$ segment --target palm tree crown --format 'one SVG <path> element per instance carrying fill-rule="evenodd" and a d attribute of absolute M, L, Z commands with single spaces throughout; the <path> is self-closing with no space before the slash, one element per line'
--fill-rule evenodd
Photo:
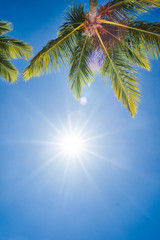
<path fill-rule="evenodd" d="M 66 10 L 65 21 L 59 29 L 58 36 L 55 40 L 51 40 L 31 61 L 29 66 L 24 70 L 24 79 L 27 80 L 34 76 L 39 76 L 45 72 L 49 72 L 60 68 L 60 64 L 69 63 L 70 68 L 69 75 L 69 82 L 73 95 L 78 99 L 81 97 L 82 89 L 93 81 L 95 68 L 99 71 L 103 79 L 110 84 L 117 98 L 127 109 L 133 117 L 137 111 L 137 106 L 140 99 L 140 91 L 135 66 L 141 67 L 148 70 L 150 69 L 149 58 L 158 58 L 160 51 L 160 23 L 152 23 L 141 21 L 137 21 L 136 17 L 143 13 L 145 13 L 149 10 L 156 7 L 160 7 L 160 0 L 111 0 L 105 5 L 99 8 L 97 14 L 97 8 L 98 0 L 90 0 L 90 8 L 89 13 L 85 13 L 83 5 L 72 5 Z"/>
<path fill-rule="evenodd" d="M 30 45 L 22 41 L 14 39 L 8 36 L 4 36 L 4 35 L 12 30 L 12 26 L 11 23 L 3 21 L 0 21 L 0 78 L 1 78 L 9 82 L 13 82 L 16 80 L 17 80 L 18 75 L 18 71 L 14 65 L 10 62 L 10 60 L 19 58 L 23 58 L 27 60 L 31 57 L 32 53 L 32 49 Z"/>

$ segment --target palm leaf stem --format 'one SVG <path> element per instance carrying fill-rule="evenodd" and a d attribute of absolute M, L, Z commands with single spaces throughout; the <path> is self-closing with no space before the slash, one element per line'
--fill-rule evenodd
<path fill-rule="evenodd" d="M 119 41 L 121 40 L 118 38 L 113 34 L 105 29 L 103 29 L 104 31 L 112 36 Z"/>
<path fill-rule="evenodd" d="M 132 117 L 134 117 L 135 111 L 133 108 L 132 103 L 130 103 L 129 98 L 129 97 L 123 84 L 115 66 L 105 46 L 99 33 L 96 27 L 95 31 L 103 48 L 111 64 L 119 82 L 124 93 L 126 97 L 127 101 L 128 109 L 131 114 Z M 136 93 L 138 95 L 139 95 L 137 91 Z M 119 99 L 119 96 L 118 97 Z"/>
<path fill-rule="evenodd" d="M 97 35 L 104 50 L 113 68 L 116 74 L 121 85 L 123 90 L 124 90 L 126 97 L 127 95 L 126 91 L 122 83 L 118 73 L 110 56 L 103 42 L 101 37 L 100 36 L 99 32 L 98 31 L 96 27 L 95 31 Z"/>
<path fill-rule="evenodd" d="M 86 86 L 86 83 L 84 75 L 82 71 L 84 62 L 82 61 L 85 59 L 83 59 L 85 52 L 84 52 L 85 50 L 89 35 L 87 34 L 85 38 L 84 43 L 79 57 L 78 64 L 76 59 L 74 59 L 75 63 L 73 61 L 73 64 L 70 71 L 69 78 L 69 83 L 72 82 L 71 87 L 71 91 L 72 89 L 73 93 L 77 99 L 80 99 L 82 88 L 82 87 Z M 75 64 L 76 62 L 78 65 L 76 69 L 76 71 L 73 71 Z"/>
<path fill-rule="evenodd" d="M 121 1 L 108 7 L 107 10 L 111 10 L 113 8 L 125 3 L 132 1 L 133 0 L 123 0 L 125 1 Z M 102 14 L 104 11 L 105 13 L 105 8 L 102 12 L 97 15 L 98 16 Z M 155 6 L 160 7 L 160 5 L 155 3 L 154 1 Z M 145 0 L 146 2 L 151 3 L 151 1 L 149 0 Z M 144 9 L 143 8 L 143 12 L 147 12 L 146 13 L 148 12 Z"/>
<path fill-rule="evenodd" d="M 160 34 L 157 34 L 152 32 L 137 28 L 133 27 L 118 23 L 110 21 L 100 19 L 101 24 L 102 23 L 105 23 L 111 25 L 113 25 L 125 28 L 130 29 L 137 31 L 138 31 L 149 34 L 156 36 L 160 38 Z"/>
<path fill-rule="evenodd" d="M 79 61 L 78 67 L 78 71 L 79 71 L 81 63 L 81 61 L 85 47 L 88 39 L 88 35 L 87 33 L 86 37 L 82 50 Z"/>
<path fill-rule="evenodd" d="M 127 3 L 125 2 L 129 2 L 133 0 L 123 0 L 125 1 L 121 1 L 107 8 L 110 9 L 111 9 L 118 5 L 124 4 L 124 2 Z M 151 0 L 145 0 L 146 2 L 151 3 Z M 156 4 L 155 1 L 154 4 Z M 159 6 L 158 3 L 157 6 Z M 146 10 L 146 12 L 147 12 L 147 11 Z"/>
<path fill-rule="evenodd" d="M 22 41 L 9 38 L 4 37 L 0 37 L 0 45 L 3 45 L 2 50 L 0 46 L 0 48 L 7 56 L 8 57 L 12 59 L 23 58 L 27 60 L 31 57 L 32 53 L 32 47 L 26 43 L 22 42 Z"/>
<path fill-rule="evenodd" d="M 68 34 L 59 40 L 54 46 L 54 48 L 67 38 L 71 35 L 76 31 L 80 29 L 80 28 L 84 26 L 84 23 L 82 23 L 82 24 L 78 26 L 78 27 L 74 29 Z M 37 60 L 37 58 L 41 57 L 38 55 L 34 58 L 33 59 L 31 62 L 33 62 Z M 49 47 L 47 51 L 42 53 L 42 55 L 45 54 L 51 50 L 52 46 L 50 48 Z"/>
<path fill-rule="evenodd" d="M 134 54 L 138 60 L 138 64 L 136 65 L 140 64 L 141 67 L 146 69 L 149 70 L 150 70 L 150 68 L 149 64 L 145 64 L 143 61 L 143 63 L 139 61 L 141 60 L 138 59 L 140 57 L 140 53 L 139 55 L 135 53 L 136 52 L 132 49 L 134 48 L 132 48 L 127 45 L 125 45 L 121 44 L 121 45 L 124 50 L 127 49 L 133 54 Z M 112 36 L 116 39 L 117 39 L 120 44 L 120 39 L 116 37 L 116 36 L 105 29 L 104 30 L 104 31 Z"/>

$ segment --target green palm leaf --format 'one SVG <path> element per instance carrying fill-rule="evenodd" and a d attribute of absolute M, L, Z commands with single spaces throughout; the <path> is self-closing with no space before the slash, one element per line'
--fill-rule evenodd
<path fill-rule="evenodd" d="M 31 61 L 29 66 L 25 69 L 23 73 L 24 77 L 25 80 L 29 80 L 31 77 L 35 76 L 39 76 L 43 74 L 46 70 L 46 73 L 50 72 L 53 70 L 55 71 L 60 69 L 60 65 L 66 63 L 66 59 L 69 63 L 74 54 L 73 50 L 77 45 L 77 41 L 82 35 L 82 31 L 77 31 L 82 28 L 83 28 L 85 19 L 84 6 L 81 4 L 80 6 L 74 5 L 70 6 L 65 13 L 65 23 L 60 26 L 58 34 L 58 37 L 54 40 L 49 41 L 47 45 L 40 51 L 39 51 Z"/>
<path fill-rule="evenodd" d="M 132 17 L 148 12 L 148 10 L 152 9 L 153 8 L 159 7 L 160 9 L 160 0 L 112 0 L 108 2 L 107 7 L 109 10 L 113 10 L 114 11 L 114 15 L 122 16 L 124 17 L 133 15 L 132 16 Z"/>
<path fill-rule="evenodd" d="M 138 82 L 136 77 L 134 73 L 135 71 L 131 65 L 127 63 L 127 62 L 123 54 L 123 52 L 119 51 L 122 49 L 117 46 L 117 48 L 109 54 L 109 53 L 104 44 L 101 37 L 100 36 L 98 30 L 96 30 L 97 35 L 105 52 L 106 56 L 105 61 L 103 67 L 101 71 L 103 77 L 108 77 L 109 81 L 110 82 L 116 97 L 121 101 L 122 105 L 125 105 L 127 109 L 131 114 L 132 118 L 133 117 L 137 111 L 137 104 L 140 100 L 139 98 L 140 94 L 139 93 L 140 91 L 138 87 Z"/>
<path fill-rule="evenodd" d="M 8 37 L 0 37 L 0 54 L 4 56 L 8 59 L 12 59 L 23 58 L 27 60 L 32 56 L 32 49 L 30 45 L 22 41 L 18 40 Z"/>
<path fill-rule="evenodd" d="M 92 46 L 88 40 L 88 35 L 85 35 L 87 36 L 83 36 L 79 41 L 79 43 L 77 46 L 74 50 L 74 54 L 75 53 L 71 59 L 71 60 L 70 64 L 72 65 L 69 74 L 69 82 L 71 86 L 71 90 L 74 96 L 78 99 L 81 97 L 82 89 L 82 88 L 86 86 L 92 82 L 93 74 L 91 70 L 88 65 L 88 57 L 91 51 Z"/>
<path fill-rule="evenodd" d="M 83 27 L 84 23 L 80 24 L 75 28 L 74 27 L 70 28 L 69 29 L 69 33 L 66 35 L 59 34 L 61 36 L 56 39 L 51 41 L 34 57 L 31 61 L 30 65 L 25 69 L 24 74 L 24 79 L 27 80 L 34 76 L 39 76 L 45 72 L 49 72 L 53 70 L 60 69 L 60 64 L 65 62 L 65 58 L 69 58 L 72 53 L 70 49 L 74 48 L 74 43 L 75 39 L 74 32 L 79 29 Z"/>
<path fill-rule="evenodd" d="M 84 6 L 73 5 L 68 8 L 65 15 L 65 21 L 59 29 L 58 35 L 56 39 L 51 41 L 31 60 L 30 64 L 24 71 L 24 79 L 27 80 L 34 76 L 39 76 L 45 72 L 49 72 L 53 70 L 60 70 L 60 64 L 68 63 L 70 65 L 69 80 L 69 85 L 74 96 L 78 99 L 81 97 L 83 88 L 92 82 L 93 78 L 93 74 L 90 68 L 90 57 L 99 49 L 102 54 L 98 54 L 93 57 L 97 58 L 94 64 L 99 64 L 97 69 L 101 69 L 101 73 L 104 78 L 108 78 L 114 91 L 115 95 L 122 104 L 124 104 L 133 117 L 137 111 L 137 106 L 140 99 L 140 92 L 136 75 L 135 66 L 150 70 L 149 60 L 154 57 L 158 58 L 160 54 L 160 23 L 150 23 L 142 21 L 133 21 L 138 15 L 156 7 L 160 7 L 160 0 L 132 0 L 112 0 L 104 6 L 100 8 L 98 16 L 96 16 L 96 4 L 92 7 L 93 0 L 90 0 L 90 10 L 88 15 L 84 11 Z M 105 55 L 105 61 L 103 58 Z M 96 0 L 95 3 L 99 2 Z"/>
<path fill-rule="evenodd" d="M 148 54 L 153 57 L 154 56 L 158 57 L 160 53 L 160 24 L 158 23 L 150 23 L 139 21 L 128 21 L 128 24 L 124 24 L 110 21 L 102 20 L 101 21 L 101 22 L 109 25 L 113 25 L 118 27 L 125 28 L 127 32 L 124 32 L 124 37 L 126 41 L 126 45 L 129 40 L 131 46 L 134 46 L 134 50 L 139 51 L 141 51 L 141 47 L 144 51 L 144 48 Z"/>
<path fill-rule="evenodd" d="M 5 80 L 11 83 L 15 82 L 16 78 L 17 80 L 18 75 L 18 71 L 10 61 L 6 59 L 3 58 L 5 57 L 0 57 L 0 77 Z"/>
<path fill-rule="evenodd" d="M 138 66 L 139 67 L 143 68 L 147 70 L 151 70 L 150 69 L 149 59 L 147 54 L 144 48 L 143 50 L 141 46 L 141 52 L 137 51 L 132 47 L 132 48 L 126 44 L 120 44 L 119 46 L 121 49 L 121 53 L 122 51 L 128 61 L 133 64 Z"/>
<path fill-rule="evenodd" d="M 158 58 L 160 55 L 160 23 L 151 23 L 139 21 L 134 21 L 131 23 L 129 23 L 129 27 L 127 31 L 126 37 L 130 40 L 130 44 L 132 48 L 138 52 L 139 50 L 140 54 L 145 48 L 145 50 L 150 57 L 158 59 Z"/>
<path fill-rule="evenodd" d="M 75 28 L 80 24 L 81 24 L 85 21 L 85 17 L 84 6 L 83 4 L 78 5 L 74 5 L 74 4 L 70 6 L 66 9 L 64 19 L 65 21 L 59 28 L 58 36 L 64 35 L 64 34 L 68 33 L 71 27 L 72 29 Z"/>
<path fill-rule="evenodd" d="M 12 30 L 12 26 L 11 23 L 4 21 L 0 21 L 0 35 L 1 35 L 5 34 L 11 31 Z"/>
<path fill-rule="evenodd" d="M 15 67 L 10 61 L 10 60 L 19 58 L 23 58 L 27 60 L 31 57 L 32 53 L 32 47 L 28 44 L 22 41 L 11 38 L 7 36 L 2 36 L 2 35 L 11 31 L 12 30 L 12 26 L 11 23 L 3 21 L 0 21 L 0 77 L 5 80 L 9 82 L 13 82 L 17 79 L 18 75 L 18 71 Z"/>
<path fill-rule="evenodd" d="M 144 44 L 141 44 L 139 48 L 139 44 L 136 43 L 136 41 L 132 41 L 132 44 L 129 37 L 130 36 L 124 36 L 122 40 L 119 35 L 119 37 L 117 37 L 113 34 L 108 31 L 106 32 L 114 38 L 114 39 L 118 40 L 119 45 L 122 49 L 124 51 L 122 51 L 125 56 L 129 62 L 134 64 L 147 70 L 150 70 L 149 59 L 147 52 L 144 46 Z M 122 34 L 122 33 L 123 32 L 119 33 Z M 133 45 L 134 42 L 134 47 Z M 138 49 L 137 48 L 138 45 Z"/>

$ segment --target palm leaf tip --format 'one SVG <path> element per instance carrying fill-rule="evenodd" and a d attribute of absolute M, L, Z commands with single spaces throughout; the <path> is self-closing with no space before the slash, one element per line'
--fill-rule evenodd
<path fill-rule="evenodd" d="M 60 69 L 60 65 L 65 63 L 66 61 L 69 62 L 71 57 L 73 54 L 73 50 L 76 44 L 77 34 L 80 34 L 79 33 L 75 33 L 79 30 L 81 34 L 82 33 L 80 29 L 84 26 L 84 22 L 77 22 L 77 24 L 73 25 L 69 25 L 69 26 L 65 24 L 61 27 L 57 38 L 48 42 L 46 46 L 40 51 L 39 51 L 31 61 L 29 66 L 23 71 L 24 80 L 28 80 L 32 77 L 35 76 L 39 76 L 43 74 L 46 70 L 46 73 L 50 72 L 53 70 L 55 71 Z"/>
<path fill-rule="evenodd" d="M 77 39 L 78 43 L 74 50 L 70 60 L 70 64 L 71 66 L 69 74 L 69 82 L 71 89 L 72 92 L 76 99 L 79 100 L 81 96 L 82 92 L 82 89 L 88 85 L 93 81 L 93 74 L 90 68 L 88 63 L 89 59 L 89 55 L 92 50 L 92 46 L 93 47 L 90 43 L 88 34 L 84 36 L 81 36 L 81 39 Z"/>
<path fill-rule="evenodd" d="M 14 39 L 8 36 L 2 36 L 5 34 L 11 31 L 12 30 L 12 26 L 11 23 L 4 21 L 0 21 L 0 77 L 10 83 L 12 83 L 16 81 L 18 77 L 19 72 L 18 71 L 14 65 L 11 62 L 12 59 L 17 59 L 17 58 L 29 60 L 29 59 L 32 55 L 32 48 L 28 43 L 22 42 L 24 41 Z"/>
<path fill-rule="evenodd" d="M 28 60 L 32 57 L 32 48 L 29 44 L 22 41 L 7 37 L 0 37 L 0 49 L 2 53 L 6 58 L 11 59 L 16 59 L 18 58 Z"/>
<path fill-rule="evenodd" d="M 28 80 L 32 77 L 29 72 L 29 65 L 23 72 L 23 78 L 26 82 Z"/>
<path fill-rule="evenodd" d="M 0 77 L 5 80 L 9 82 L 10 83 L 12 83 L 16 81 L 18 77 L 19 74 L 18 71 L 12 63 L 8 60 L 0 57 Z"/>
<path fill-rule="evenodd" d="M 17 55 L 20 59 L 21 58 L 28 60 L 33 56 L 33 50 L 32 46 L 27 43 L 23 42 L 24 41 L 19 41 L 19 48 L 18 50 L 20 51 L 17 51 Z"/>
<path fill-rule="evenodd" d="M 115 15 L 117 16 L 120 15 L 124 17 L 130 16 L 135 17 L 140 15 L 141 14 L 146 13 L 153 8 L 160 8 L 160 0 L 112 0 L 108 2 L 109 3 L 104 6 L 107 8 L 102 11 L 100 11 L 102 15 L 106 10 L 113 10 Z"/>
<path fill-rule="evenodd" d="M 138 103 L 140 100 L 139 95 L 140 97 L 140 91 L 138 87 L 138 82 L 132 67 L 128 62 L 121 47 L 118 44 L 117 47 L 110 53 L 109 53 L 103 42 L 101 37 L 97 29 L 96 28 L 96 33 L 103 48 L 105 53 L 105 59 L 104 64 L 101 70 L 102 77 L 106 79 L 106 75 L 108 79 L 115 94 L 115 95 L 121 103 L 122 105 L 126 106 L 127 109 L 130 113 L 133 118 L 137 112 L 137 107 Z"/>
<path fill-rule="evenodd" d="M 2 35 L 12 31 L 12 24 L 10 22 L 4 21 L 0 21 L 0 35 Z"/>

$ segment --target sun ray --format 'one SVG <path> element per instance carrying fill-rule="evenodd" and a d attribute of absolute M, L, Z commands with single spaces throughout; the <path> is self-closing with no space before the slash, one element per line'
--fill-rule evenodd
<path fill-rule="evenodd" d="M 99 187 L 95 181 L 94 180 L 92 176 L 89 172 L 85 166 L 84 161 L 83 162 L 81 158 L 78 158 L 80 164 L 84 172 L 84 174 L 85 174 L 92 185 L 92 187 L 93 185 L 95 189 L 100 193 L 100 191 Z M 85 156 L 84 158 L 86 158 Z"/>

